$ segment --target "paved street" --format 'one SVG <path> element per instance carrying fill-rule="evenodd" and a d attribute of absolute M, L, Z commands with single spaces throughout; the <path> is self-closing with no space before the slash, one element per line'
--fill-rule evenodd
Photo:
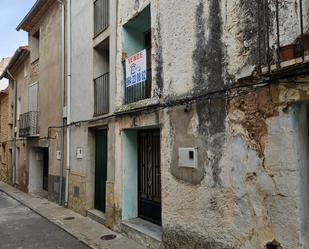
<path fill-rule="evenodd" d="M 49 222 L 18 202 L 1 192 L 0 193 L 0 249 L 72 249 L 70 248 L 79 249 L 85 249 L 89 248 L 82 243 L 53 224 Z"/>

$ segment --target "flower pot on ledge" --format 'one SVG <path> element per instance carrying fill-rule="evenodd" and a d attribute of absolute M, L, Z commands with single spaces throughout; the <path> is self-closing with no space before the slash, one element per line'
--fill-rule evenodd
<path fill-rule="evenodd" d="M 306 54 L 308 54 L 309 52 L 309 34 L 305 34 L 303 38 L 305 55 Z"/>
<path fill-rule="evenodd" d="M 295 49 L 296 45 L 294 44 L 290 44 L 282 47 L 280 47 L 280 60 L 281 62 L 290 60 L 295 58 Z"/>

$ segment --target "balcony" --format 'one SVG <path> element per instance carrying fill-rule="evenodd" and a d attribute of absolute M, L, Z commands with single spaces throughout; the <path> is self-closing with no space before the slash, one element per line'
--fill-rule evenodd
<path fill-rule="evenodd" d="M 137 84 L 127 87 L 125 87 L 125 104 L 128 104 L 136 102 L 141 100 L 146 99 L 151 97 L 151 90 L 152 84 L 151 73 L 151 69 L 149 66 L 147 69 L 147 80 Z"/>
<path fill-rule="evenodd" d="M 273 70 L 289 65 L 288 62 L 297 59 L 304 60 L 305 56 L 309 54 L 309 26 L 307 20 L 307 10 L 306 5 L 303 0 L 291 1 L 286 2 L 277 0 L 273 1 L 267 0 L 256 0 L 252 3 L 256 8 L 256 12 L 252 14 L 258 22 L 252 23 L 252 30 L 258 34 L 256 46 L 257 52 L 257 56 L 256 63 L 264 73 L 269 73 Z"/>
<path fill-rule="evenodd" d="M 109 77 L 109 73 L 106 73 L 101 76 L 95 79 L 94 82 L 94 116 L 102 115 L 105 114 L 109 113 L 109 84 L 110 80 Z"/>
<path fill-rule="evenodd" d="M 109 24 L 109 0 L 96 0 L 94 3 L 94 36 L 96 36 L 108 28 Z"/>
<path fill-rule="evenodd" d="M 38 118 L 38 112 L 36 111 L 31 111 L 20 115 L 19 126 L 19 136 L 22 137 L 35 137 L 39 135 Z"/>

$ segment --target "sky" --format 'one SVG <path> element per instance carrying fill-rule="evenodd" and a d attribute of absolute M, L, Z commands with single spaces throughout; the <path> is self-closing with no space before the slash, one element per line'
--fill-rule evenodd
<path fill-rule="evenodd" d="M 27 33 L 23 31 L 16 32 L 16 28 L 23 18 L 28 12 L 34 4 L 36 0 L 0 0 L 0 60 L 5 57 L 11 57 L 19 46 L 27 44 Z M 0 82 L 0 91 L 4 88 L 7 82 Z"/>
<path fill-rule="evenodd" d="M 0 0 L 0 58 L 6 57 L 10 57 L 14 52 L 18 46 L 27 44 L 27 33 L 23 31 L 16 32 L 16 28 L 23 18 L 28 12 L 34 4 L 36 0 Z"/>

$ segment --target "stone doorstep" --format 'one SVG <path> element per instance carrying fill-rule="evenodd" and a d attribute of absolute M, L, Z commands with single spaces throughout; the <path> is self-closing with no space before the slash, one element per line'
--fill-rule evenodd
<path fill-rule="evenodd" d="M 102 212 L 98 210 L 94 209 L 91 209 L 87 211 L 87 217 L 88 217 L 97 222 L 103 225 L 105 225 L 105 214 Z"/>
<path fill-rule="evenodd" d="M 74 237 L 89 247 L 93 249 L 146 249 L 132 240 L 128 239 L 117 233 L 94 221 L 87 217 L 82 216 L 69 209 L 67 209 L 54 203 L 48 201 L 47 199 L 35 197 L 22 192 L 7 184 L 0 182 L 0 191 L 3 192 L 30 209 L 42 217 L 46 219 Z M 108 241 L 101 240 L 101 235 L 108 235 L 113 234 L 117 235 L 116 239 Z M 64 221 L 65 217 L 74 217 L 74 220 Z"/>
<path fill-rule="evenodd" d="M 148 248 L 153 249 L 159 249 L 161 244 L 162 229 L 160 226 L 147 221 L 140 218 L 134 218 L 136 219 L 132 219 L 125 221 L 123 221 L 120 226 L 120 232 L 122 233 L 129 238 Z"/>

